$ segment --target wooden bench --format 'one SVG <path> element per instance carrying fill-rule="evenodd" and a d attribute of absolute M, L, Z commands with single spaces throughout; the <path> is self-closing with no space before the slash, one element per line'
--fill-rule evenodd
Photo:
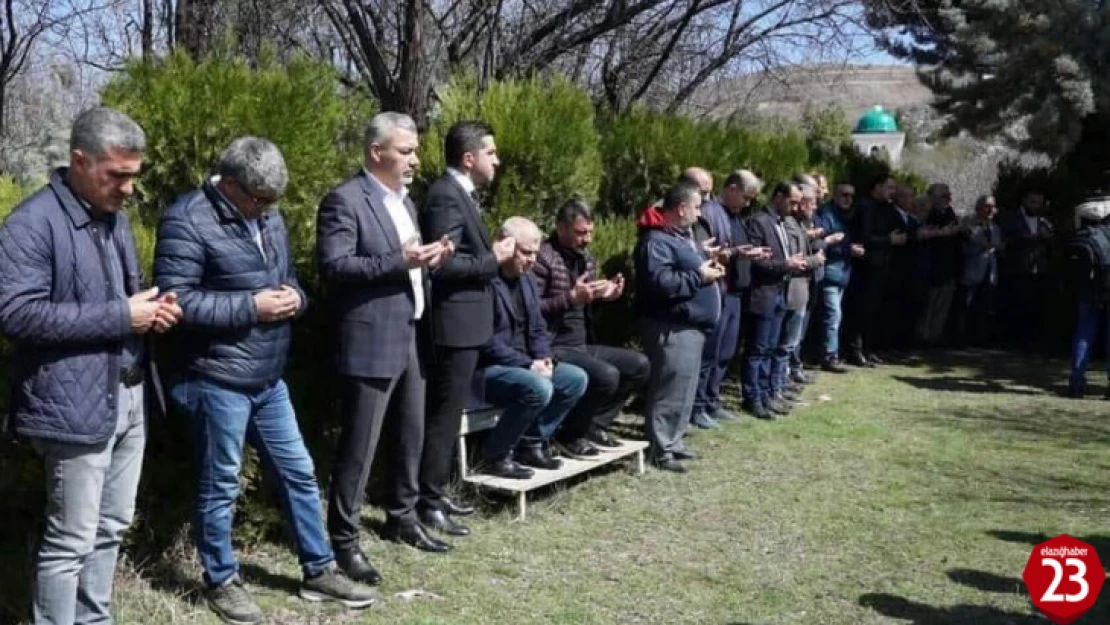
<path fill-rule="evenodd" d="M 634 457 L 636 464 L 636 475 L 644 474 L 644 451 L 648 446 L 647 442 L 618 439 L 620 447 L 611 449 L 599 448 L 601 453 L 591 459 L 561 458 L 562 466 L 556 470 L 535 470 L 535 476 L 526 480 L 508 479 L 488 475 L 471 473 L 469 469 L 466 435 L 490 429 L 496 425 L 502 411 L 491 408 L 464 411 L 458 437 L 459 472 L 464 481 L 478 488 L 483 488 L 516 494 L 518 506 L 518 520 L 525 520 L 527 509 L 527 492 L 534 490 L 569 478 L 606 465 L 621 459 Z"/>

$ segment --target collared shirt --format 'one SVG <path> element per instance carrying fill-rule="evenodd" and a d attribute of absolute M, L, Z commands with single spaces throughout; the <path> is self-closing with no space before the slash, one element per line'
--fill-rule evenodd
<path fill-rule="evenodd" d="M 419 236 L 411 216 L 405 204 L 408 190 L 404 186 L 400 192 L 396 192 L 382 184 L 373 174 L 364 170 L 366 174 L 374 184 L 392 221 L 402 245 L 407 241 L 416 238 L 419 242 Z M 422 268 L 417 267 L 409 269 L 409 277 L 414 296 L 414 310 L 413 319 L 421 319 L 425 307 L 424 297 Z"/>
<path fill-rule="evenodd" d="M 1021 211 L 1031 235 L 1036 235 L 1039 231 L 1039 217 L 1029 214 L 1023 206 Z"/>
<path fill-rule="evenodd" d="M 475 209 L 480 212 L 481 208 L 476 197 L 477 189 L 472 179 L 455 168 L 448 167 L 446 171 L 450 175 L 462 186 L 464 190 L 471 198 L 474 202 Z"/>
<path fill-rule="evenodd" d="M 775 218 L 775 231 L 784 252 L 784 257 L 788 258 L 793 255 L 790 244 L 785 231 L 784 218 L 776 213 L 772 213 Z"/>
<path fill-rule="evenodd" d="M 256 244 L 264 260 L 266 257 L 258 218 L 252 219 L 247 219 L 238 208 L 219 188 L 218 184 L 221 180 L 221 176 L 217 175 L 210 178 L 210 184 L 217 194 L 227 205 L 235 210 L 243 220 L 252 238 Z"/>
<path fill-rule="evenodd" d="M 893 205 L 898 212 L 904 225 L 909 225 L 910 216 L 909 213 L 896 205 Z"/>
<path fill-rule="evenodd" d="M 103 216 L 96 214 L 90 204 L 76 193 L 71 187 L 73 196 L 89 214 L 91 220 L 88 226 L 89 232 L 103 255 L 103 262 L 109 285 L 115 295 L 121 299 L 130 299 L 127 292 L 126 273 L 123 264 L 123 257 L 115 238 L 115 230 L 119 220 L 114 214 Z M 144 348 L 142 338 L 132 333 L 123 343 L 120 358 L 120 369 L 128 369 L 142 361 Z"/>

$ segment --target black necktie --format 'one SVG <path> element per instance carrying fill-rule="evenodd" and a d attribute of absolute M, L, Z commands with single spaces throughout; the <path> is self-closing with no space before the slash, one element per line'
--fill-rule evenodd
<path fill-rule="evenodd" d="M 476 189 L 472 189 L 469 194 L 470 198 L 472 199 L 476 206 L 480 206 L 480 202 L 478 193 Z"/>

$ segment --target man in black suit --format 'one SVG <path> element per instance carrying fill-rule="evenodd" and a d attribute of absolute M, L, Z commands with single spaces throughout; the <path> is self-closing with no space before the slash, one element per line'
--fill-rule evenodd
<path fill-rule="evenodd" d="M 435 359 L 429 375 L 424 443 L 420 471 L 420 491 L 419 514 L 424 523 L 452 535 L 466 535 L 470 530 L 450 517 L 471 514 L 473 509 L 453 501 L 445 494 L 455 442 L 479 357 L 479 350 L 493 334 L 493 299 L 490 281 L 498 275 L 499 264 L 513 257 L 516 241 L 509 236 L 493 244 L 483 223 L 477 189 L 492 183 L 499 163 L 492 130 L 483 122 L 465 121 L 451 126 L 445 139 L 445 158 L 448 168 L 429 188 L 421 218 L 421 230 L 426 241 L 438 240 L 447 236 L 457 251 L 432 274 L 434 295 L 430 311 Z"/>
<path fill-rule="evenodd" d="M 859 202 L 851 239 L 865 245 L 866 255 L 853 260 L 852 279 L 845 294 L 847 314 L 845 322 L 849 354 L 847 360 L 852 365 L 866 367 L 883 363 L 872 350 L 885 347 L 887 320 L 882 319 L 883 299 L 886 293 L 894 248 L 905 246 L 908 240 L 905 222 L 891 201 L 897 184 L 889 173 L 881 173 L 873 179 L 868 195 Z"/>
<path fill-rule="evenodd" d="M 418 345 L 418 326 L 428 304 L 427 269 L 437 267 L 453 253 L 453 244 L 443 239 L 422 246 L 418 234 L 415 208 L 406 191 L 417 166 L 418 131 L 412 119 L 400 113 L 381 113 L 372 119 L 366 131 L 365 169 L 326 195 L 319 209 L 317 221 L 317 253 L 320 272 L 327 289 L 327 303 L 337 332 L 336 365 L 341 390 L 342 426 L 329 492 L 328 527 L 339 565 L 353 578 L 377 584 L 381 580 L 360 550 L 358 536 L 364 492 L 382 427 L 388 414 L 393 463 L 384 536 L 432 552 L 446 552 L 450 546 L 428 535 L 417 519 L 418 475 L 423 442 L 425 383 Z"/>

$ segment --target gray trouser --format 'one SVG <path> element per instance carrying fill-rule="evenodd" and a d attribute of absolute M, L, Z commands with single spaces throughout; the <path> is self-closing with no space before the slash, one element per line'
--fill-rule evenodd
<path fill-rule="evenodd" d="M 142 384 L 131 388 L 120 386 L 116 433 L 109 441 L 96 445 L 73 444 L 37 439 L 32 443 L 44 460 L 47 483 L 47 500 L 44 536 L 36 557 L 33 608 L 34 625 L 81 625 L 112 622 L 110 608 L 114 572 L 121 540 L 133 517 L 146 435 Z"/>
<path fill-rule="evenodd" d="M 705 334 L 700 330 L 690 326 L 644 318 L 642 324 L 645 352 L 651 364 L 651 376 L 646 390 L 645 407 L 645 423 L 653 460 L 669 459 L 674 452 L 684 450 L 682 439 L 689 424 L 689 416 L 693 408 L 697 387 Z"/>

